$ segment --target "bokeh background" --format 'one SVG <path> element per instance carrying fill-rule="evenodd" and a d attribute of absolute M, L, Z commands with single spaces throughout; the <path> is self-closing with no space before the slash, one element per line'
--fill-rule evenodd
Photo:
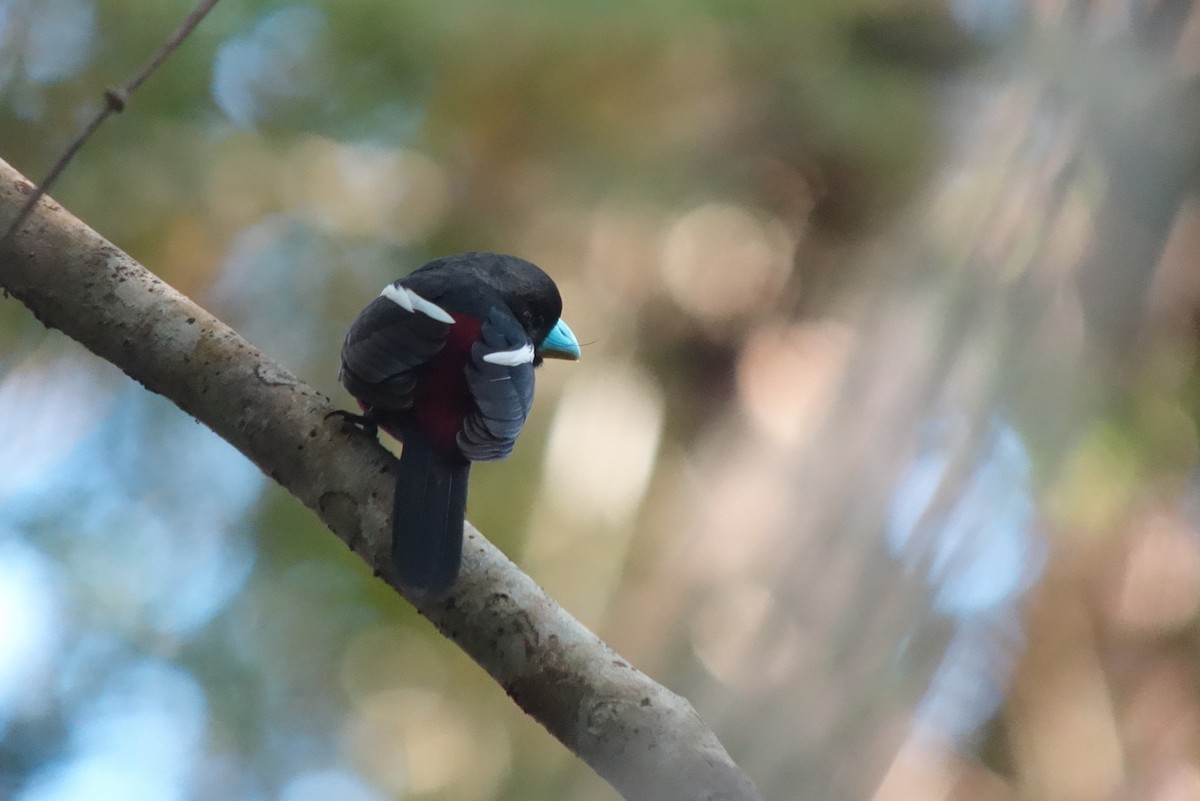
<path fill-rule="evenodd" d="M 541 369 L 535 411 L 511 460 L 474 470 L 469 518 L 627 659 L 691 700 L 769 799 L 1200 799 L 1200 492 L 1196 430 L 1200 304 L 1200 10 L 1180 0 L 647 0 L 641 3 L 223 0 L 183 48 L 84 149 L 53 193 L 73 212 L 341 404 L 336 358 L 347 323 L 384 284 L 435 256 L 474 248 L 515 252 L 555 275 L 585 358 Z M 303 801 L 613 799 L 613 792 L 509 702 L 500 689 L 366 570 L 316 519 L 209 431 L 5 300 L 0 303 L 0 797 L 20 801 Z M 40 178 L 98 105 L 102 89 L 123 82 L 190 10 L 181 0 L 0 0 L 0 157 Z"/>

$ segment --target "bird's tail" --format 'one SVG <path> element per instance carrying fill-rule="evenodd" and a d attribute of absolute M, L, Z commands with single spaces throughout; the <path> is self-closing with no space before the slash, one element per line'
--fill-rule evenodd
<path fill-rule="evenodd" d="M 448 590 L 458 575 L 461 559 L 464 521 L 470 463 L 457 455 L 448 458 L 438 453 L 418 436 L 406 436 L 399 462 L 393 508 L 393 528 L 392 559 L 398 582 L 403 589 L 420 595 L 436 597 Z"/>

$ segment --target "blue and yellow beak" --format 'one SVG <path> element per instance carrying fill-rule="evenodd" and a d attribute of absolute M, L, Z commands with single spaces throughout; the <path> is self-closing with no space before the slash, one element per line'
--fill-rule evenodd
<path fill-rule="evenodd" d="M 579 360 L 581 356 L 580 347 L 574 334 L 563 320 L 559 319 L 557 323 L 543 341 L 538 349 L 540 355 L 545 358 L 553 358 L 569 360 Z"/>

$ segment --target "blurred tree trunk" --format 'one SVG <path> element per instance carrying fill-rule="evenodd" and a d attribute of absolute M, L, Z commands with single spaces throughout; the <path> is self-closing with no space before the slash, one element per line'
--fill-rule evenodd
<path fill-rule="evenodd" d="M 702 482 L 708 493 L 680 552 L 718 552 L 730 540 L 755 543 L 754 564 L 741 573 L 711 555 L 713 566 L 691 586 L 695 616 L 717 607 L 749 627 L 718 684 L 688 693 L 738 735 L 729 743 L 768 797 L 868 798 L 914 727 L 931 736 L 917 709 L 931 681 L 946 705 L 986 711 L 979 724 L 944 736 L 943 759 L 982 740 L 990 716 L 970 680 L 949 691 L 938 667 L 957 638 L 982 630 L 989 647 L 974 646 L 977 684 L 1016 685 L 1003 747 L 988 748 L 1015 786 L 1042 798 L 1111 798 L 1127 777 L 1120 764 L 1122 742 L 1106 690 L 1105 654 L 1094 632 L 1100 576 L 1124 563 L 1130 547 L 1118 543 L 1164 513 L 1161 500 L 1148 510 L 1138 499 L 1166 493 L 1167 506 L 1178 503 L 1197 457 L 1189 387 L 1197 379 L 1195 351 L 1200 299 L 1198 216 L 1191 202 L 1200 162 L 1200 19 L 1191 2 L 1030 4 L 1027 31 L 1010 33 L 987 59 L 959 70 L 944 92 L 946 150 L 929 183 L 891 232 L 864 250 L 866 282 L 823 319 L 787 322 L 768 360 L 781 373 L 799 347 L 796 387 L 826 381 L 839 388 L 825 406 L 805 396 L 779 400 L 781 416 L 803 424 L 786 435 L 739 412 L 720 426 Z M 968 505 L 994 452 L 997 426 L 1015 434 L 1030 466 L 1025 494 L 1039 511 L 1025 528 L 1025 569 L 1001 603 L 965 610 L 942 599 L 949 585 L 991 568 L 987 538 L 1003 509 Z M 906 480 L 930 453 L 931 426 L 956 431 L 933 449 L 946 462 L 933 495 L 900 553 L 890 540 Z M 774 514 L 729 516 L 721 488 L 745 483 Z M 1046 728 L 1047 692 L 1063 700 L 1054 709 L 1086 718 L 1077 729 Z M 1101 452 L 1115 425 L 1128 450 L 1114 455 Z M 956 542 L 949 523 L 968 520 L 972 536 Z M 1028 617 L 1027 589 L 1044 572 Z M 1013 676 L 1011 666 L 1028 640 L 1032 645 Z M 905 798 L 893 781 L 882 790 Z"/>

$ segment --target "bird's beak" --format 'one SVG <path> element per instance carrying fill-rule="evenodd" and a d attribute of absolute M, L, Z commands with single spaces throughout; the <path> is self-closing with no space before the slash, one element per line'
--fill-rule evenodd
<path fill-rule="evenodd" d="M 540 355 L 545 358 L 554 358 L 570 360 L 579 360 L 581 356 L 580 347 L 573 333 L 565 322 L 561 318 L 543 341 L 539 349 Z"/>

